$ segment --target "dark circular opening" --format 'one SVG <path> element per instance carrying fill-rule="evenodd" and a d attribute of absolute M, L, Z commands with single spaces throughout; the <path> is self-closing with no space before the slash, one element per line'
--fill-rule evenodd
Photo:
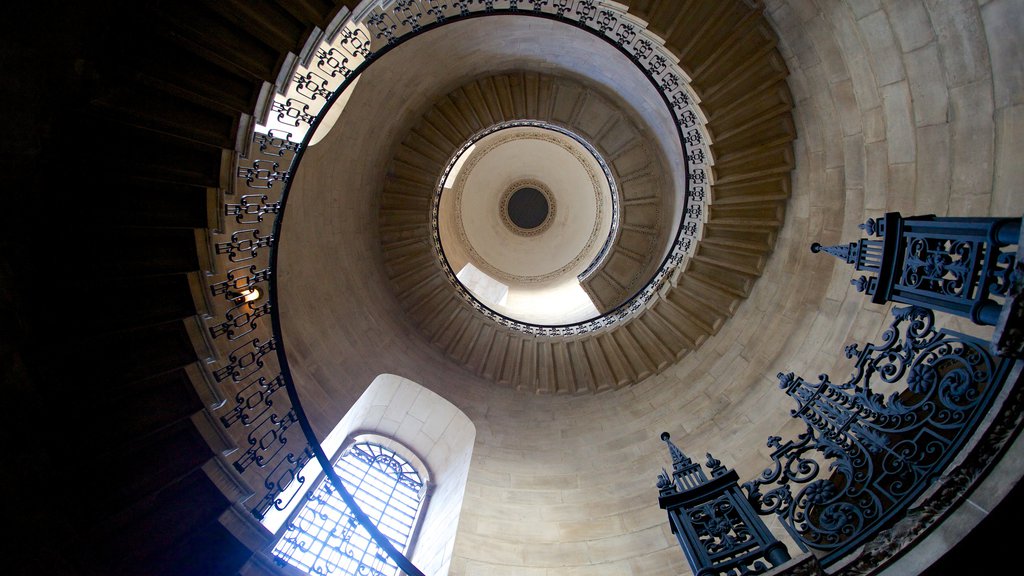
<path fill-rule="evenodd" d="M 545 222 L 549 212 L 549 206 L 546 198 L 543 193 L 533 187 L 525 187 L 515 191 L 509 198 L 507 209 L 508 217 L 514 225 L 522 229 L 533 229 Z"/>

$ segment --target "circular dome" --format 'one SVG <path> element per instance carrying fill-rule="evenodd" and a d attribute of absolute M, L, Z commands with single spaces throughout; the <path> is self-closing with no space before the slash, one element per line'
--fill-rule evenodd
<path fill-rule="evenodd" d="M 559 282 L 577 275 L 593 261 L 612 228 L 612 188 L 599 160 L 578 141 L 562 132 L 540 127 L 509 127 L 483 136 L 455 158 L 455 166 L 439 188 L 440 199 L 439 224 L 442 246 L 450 266 L 457 271 L 467 262 L 497 278 L 515 285 Z M 532 190 L 533 214 L 520 211 L 519 216 L 534 218 L 521 226 L 512 221 L 508 206 L 516 195 L 526 211 Z"/>
<path fill-rule="evenodd" d="M 440 241 L 437 256 L 478 301 L 506 316 L 520 321 L 550 325 L 585 320 L 601 314 L 580 283 L 580 275 L 601 257 L 615 230 L 615 188 L 605 161 L 575 133 L 539 122 L 518 122 L 493 126 L 469 139 L 452 158 L 439 185 L 435 201 L 439 204 L 436 228 Z"/>

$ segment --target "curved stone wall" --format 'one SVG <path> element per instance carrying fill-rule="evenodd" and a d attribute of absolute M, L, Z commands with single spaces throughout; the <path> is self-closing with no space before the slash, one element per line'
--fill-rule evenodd
<path fill-rule="evenodd" d="M 769 434 L 794 436 L 787 417 L 791 402 L 777 389 L 776 372 L 790 370 L 812 377 L 822 372 L 845 377 L 850 366 L 841 356 L 842 346 L 851 341 L 874 340 L 888 323 L 888 310 L 872 305 L 849 284 L 850 270 L 831 258 L 809 253 L 810 242 L 834 243 L 859 237 L 858 222 L 894 210 L 909 214 L 1018 216 L 1024 208 L 1024 178 L 1019 161 L 1024 155 L 1024 94 L 1021 62 L 1023 7 L 1008 0 L 986 2 L 813 2 L 808 0 L 765 3 L 789 70 L 798 132 L 793 194 L 777 247 L 749 298 L 717 335 L 674 367 L 631 388 L 592 398 L 544 399 L 488 397 L 486 423 L 478 423 L 478 438 L 494 438 L 478 444 L 464 518 L 456 550 L 458 574 L 679 574 L 689 570 L 655 501 L 654 474 L 670 462 L 657 433 L 669 429 L 678 445 L 695 457 L 708 450 L 750 479 L 768 460 L 764 441 Z M 989 510 L 1002 494 L 976 494 L 974 503 Z M 987 332 L 947 316 L 945 325 L 980 334 Z"/>
<path fill-rule="evenodd" d="M 283 313 L 294 374 L 308 397 L 307 410 L 319 429 L 328 430 L 376 374 L 387 371 L 414 379 L 459 406 L 472 420 L 478 432 L 451 567 L 452 574 L 523 575 L 679 574 L 689 571 L 656 501 L 655 474 L 670 461 L 657 434 L 668 429 L 678 445 L 694 456 L 709 451 L 749 479 L 767 462 L 766 436 L 794 436 L 789 401 L 778 391 L 774 375 L 783 370 L 805 375 L 848 373 L 840 350 L 849 341 L 873 340 L 888 323 L 887 310 L 872 305 L 849 285 L 850 271 L 828 257 L 809 253 L 811 242 L 834 243 L 860 236 L 856 224 L 890 210 L 945 215 L 1018 215 L 1024 205 L 1024 106 L 1021 31 L 1024 8 L 1012 0 L 978 3 L 941 1 L 823 2 L 767 1 L 766 12 L 789 70 L 797 133 L 792 195 L 778 242 L 750 296 L 716 335 L 677 364 L 634 386 L 593 396 L 537 396 L 498 387 L 456 367 L 418 333 L 384 286 L 387 280 L 376 255 L 376 206 L 336 205 L 322 229 L 351 251 L 348 255 L 315 252 L 282 257 L 282 275 L 299 265 L 328 266 L 334 278 L 364 278 L 345 293 L 307 286 Z M 380 139 L 366 123 L 343 128 L 383 165 L 387 150 L 376 152 Z M 350 174 L 364 174 L 341 163 L 321 177 L 320 186 L 336 186 Z M 315 335 L 288 329 L 327 315 L 330 329 Z M 288 222 L 310 219 L 325 207 L 291 205 Z M 980 509 L 991 508 L 999 493 L 974 495 Z M 945 325 L 977 333 L 984 332 L 947 317 Z"/>

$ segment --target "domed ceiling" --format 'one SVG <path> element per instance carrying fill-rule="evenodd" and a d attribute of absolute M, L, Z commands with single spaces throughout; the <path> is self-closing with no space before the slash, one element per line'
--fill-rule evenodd
<path fill-rule="evenodd" d="M 286 228 L 281 242 L 282 294 L 291 295 L 290 286 L 317 286 L 326 293 L 334 289 L 322 264 L 304 266 L 295 246 L 307 254 L 357 250 L 366 260 L 346 272 L 369 276 L 368 285 L 390 285 L 409 319 L 423 335 L 460 364 L 480 376 L 527 391 L 578 393 L 620 387 L 654 374 L 696 348 L 723 323 L 753 284 L 779 223 L 777 210 L 751 212 L 745 222 L 735 222 L 727 209 L 707 208 L 715 154 L 708 144 L 715 122 L 702 129 L 704 114 L 694 91 L 666 81 L 657 82 L 615 47 L 582 30 L 526 16 L 453 23 L 398 46 L 361 75 L 338 118 L 338 126 L 308 151 L 294 183 L 288 213 L 303 212 L 303 228 Z M 508 204 L 520 191 L 533 191 L 535 225 L 515 226 Z M 363 213 L 376 205 L 377 230 L 366 230 L 366 219 L 344 217 L 346 209 Z M 762 173 L 785 172 L 790 166 L 784 155 L 777 166 L 766 156 Z M 749 141 L 730 139 L 732 153 L 764 142 L 762 133 Z M 692 103 L 678 124 L 669 100 Z M 285 311 L 286 330 L 316 331 L 310 324 L 293 324 Z M 773 188 L 781 181 L 769 177 L 754 185 Z M 746 111 L 735 111 L 726 120 L 743 123 Z M 751 183 L 743 182 L 734 193 L 749 195 Z M 336 199 L 342 186 L 347 206 L 336 206 Z M 329 306 L 313 325 L 333 316 Z M 378 284 L 371 279 L 382 272 L 389 280 Z M 367 238 L 378 240 L 376 250 L 366 245 Z M 434 61 L 454 63 L 437 70 Z"/>

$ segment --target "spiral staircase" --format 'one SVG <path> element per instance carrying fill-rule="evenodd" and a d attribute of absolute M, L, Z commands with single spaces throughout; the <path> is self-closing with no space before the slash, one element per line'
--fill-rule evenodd
<path fill-rule="evenodd" d="M 430 202 L 439 176 L 460 145 L 488 126 L 523 119 L 553 122 L 577 132 L 604 154 L 623 187 L 622 230 L 604 264 L 585 284 L 606 312 L 643 288 L 663 250 L 667 225 L 661 222 L 670 185 L 661 175 L 665 166 L 652 156 L 651 128 L 627 121 L 621 107 L 592 87 L 532 73 L 491 76 L 470 82 L 441 98 L 402 142 L 391 164 L 382 199 L 380 225 L 385 265 L 403 306 L 427 337 L 458 363 L 482 376 L 519 390 L 566 394 L 586 393 L 627 386 L 656 373 L 698 347 L 726 321 L 747 294 L 760 273 L 782 224 L 793 162 L 790 142 L 795 138 L 785 67 L 774 48 L 774 35 L 755 11 L 741 4 L 697 2 L 692 7 L 653 3 L 629 7 L 655 31 L 663 31 L 667 43 L 689 72 L 708 117 L 706 128 L 712 134 L 715 180 L 701 242 L 688 264 L 641 314 L 615 328 L 580 337 L 543 338 L 507 328 L 476 312 L 453 290 L 430 245 Z"/>
<path fill-rule="evenodd" d="M 233 175 L 240 138 L 266 109 L 274 87 L 316 34 L 329 28 L 339 11 L 356 9 L 355 0 L 200 1 L 176 3 L 153 1 L 129 9 L 116 3 L 25 10 L 4 59 L 20 77 L 7 108 L 21 111 L 11 122 L 16 133 L 35 136 L 4 146 L 16 167 L 14 205 L 2 244 L 9 257 L 2 272 L 5 380 L 14 394 L 15 457 L 7 466 L 16 479 L 9 498 L 19 534 L 13 565 L 17 574 L 236 574 L 253 556 L 253 547 L 224 526 L 233 502 L 211 478 L 218 451 L 231 450 L 206 434 L 210 391 L 198 385 L 195 316 L 203 311 L 194 294 L 205 289 L 209 230 L 217 227 L 220 195 Z M 585 84 L 574 91 L 554 89 L 573 82 L 528 72 L 497 75 L 468 82 L 435 104 L 397 150 L 381 198 L 379 224 L 383 262 L 397 298 L 413 324 L 452 360 L 480 377 L 520 390 L 554 394 L 595 393 L 632 385 L 670 366 L 717 333 L 749 294 L 779 236 L 790 191 L 795 131 L 786 68 L 758 1 L 633 1 L 628 8 L 679 57 L 702 104 L 714 158 L 714 184 L 699 244 L 686 264 L 639 314 L 608 330 L 570 338 L 539 338 L 496 325 L 457 296 L 431 250 L 428 207 L 436 176 L 455 149 L 486 124 L 529 117 L 566 123 L 586 134 L 614 161 L 646 145 L 640 130 L 586 125 L 609 95 Z M 621 296 L 637 290 L 655 263 L 650 249 L 665 242 L 668 232 L 655 207 L 666 183 L 624 197 L 624 229 L 611 264 L 595 276 L 594 291 Z M 573 116 L 557 117 L 563 107 L 574 110 Z M 573 103 L 558 100 L 572 91 Z"/>

